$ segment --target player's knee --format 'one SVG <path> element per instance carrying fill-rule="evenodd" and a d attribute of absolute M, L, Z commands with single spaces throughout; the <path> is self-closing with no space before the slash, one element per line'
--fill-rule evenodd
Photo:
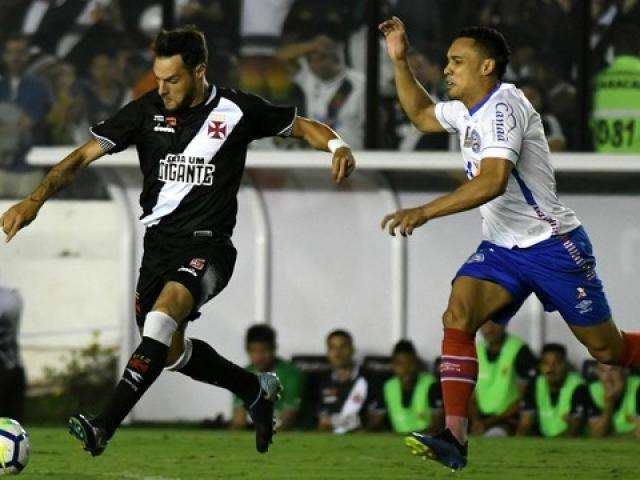
<path fill-rule="evenodd" d="M 599 362 L 605 364 L 614 365 L 618 364 L 621 357 L 621 352 L 618 351 L 610 346 L 589 347 L 588 349 L 591 355 Z"/>
<path fill-rule="evenodd" d="M 153 310 L 162 312 L 170 316 L 180 323 L 187 317 L 192 310 L 194 305 L 194 301 L 193 297 L 187 288 L 176 282 L 169 282 L 163 290 L 153 306 Z"/>

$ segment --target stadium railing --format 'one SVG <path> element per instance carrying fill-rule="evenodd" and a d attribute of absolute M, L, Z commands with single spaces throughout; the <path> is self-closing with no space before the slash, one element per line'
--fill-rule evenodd
<path fill-rule="evenodd" d="M 130 149 L 118 154 L 105 156 L 94 164 L 107 185 L 111 196 L 125 220 L 122 241 L 126 258 L 123 264 L 122 303 L 123 307 L 122 318 L 123 332 L 131 331 L 130 320 L 134 315 L 130 294 L 135 289 L 136 255 L 136 240 L 141 228 L 137 219 L 140 178 L 136 171 L 138 167 L 138 159 L 135 150 Z M 254 321 L 270 323 L 271 299 L 270 228 L 269 217 L 262 194 L 249 177 L 242 187 L 247 190 L 252 217 L 256 219 L 254 244 L 256 263 L 255 268 L 256 292 Z M 355 153 L 358 169 L 375 172 L 396 171 L 461 171 L 463 163 L 459 152 L 423 152 L 364 151 Z M 607 155 L 572 153 L 553 154 L 552 161 L 557 172 L 607 173 L 640 173 L 640 155 Z M 407 314 L 408 266 L 406 242 L 397 237 L 391 243 L 391 278 L 392 330 L 394 339 L 405 338 L 407 330 Z M 331 157 L 328 153 L 304 151 L 250 151 L 247 160 L 247 168 L 252 169 L 291 169 L 308 170 L 325 169 L 330 165 Z M 28 156 L 28 162 L 33 165 L 48 166 L 55 164 L 71 152 L 72 147 L 41 147 L 32 149 Z M 538 320 L 529 325 L 529 338 L 534 348 L 539 348 L 544 341 L 545 324 L 544 313 L 539 302 L 529 302 L 530 314 Z M 390 212 L 401 207 L 398 194 L 383 174 L 377 176 L 379 189 Z M 124 348 L 122 362 L 126 362 L 127 352 L 136 345 Z M 136 335 L 130 335 L 131 343 Z"/>

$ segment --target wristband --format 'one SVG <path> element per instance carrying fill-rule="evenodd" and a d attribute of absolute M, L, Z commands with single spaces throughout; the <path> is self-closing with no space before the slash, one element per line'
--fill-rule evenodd
<path fill-rule="evenodd" d="M 350 148 L 350 146 L 340 138 L 334 138 L 330 140 L 329 139 L 327 146 L 329 150 L 331 153 L 335 153 L 336 150 L 343 147 Z"/>

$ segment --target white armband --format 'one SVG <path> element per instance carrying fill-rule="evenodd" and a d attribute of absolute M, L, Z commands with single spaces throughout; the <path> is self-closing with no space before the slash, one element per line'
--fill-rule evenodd
<path fill-rule="evenodd" d="M 334 138 L 330 140 L 329 139 L 327 147 L 331 153 L 335 153 L 336 150 L 343 147 L 350 148 L 351 148 L 349 145 L 340 138 Z"/>

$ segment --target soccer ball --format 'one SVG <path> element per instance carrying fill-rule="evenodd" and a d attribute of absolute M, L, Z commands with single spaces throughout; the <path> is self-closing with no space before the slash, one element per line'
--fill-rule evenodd
<path fill-rule="evenodd" d="M 7 475 L 16 475 L 21 472 L 28 463 L 30 448 L 30 443 L 28 435 L 21 425 L 17 421 L 7 418 L 0 418 L 0 476 Z"/>

